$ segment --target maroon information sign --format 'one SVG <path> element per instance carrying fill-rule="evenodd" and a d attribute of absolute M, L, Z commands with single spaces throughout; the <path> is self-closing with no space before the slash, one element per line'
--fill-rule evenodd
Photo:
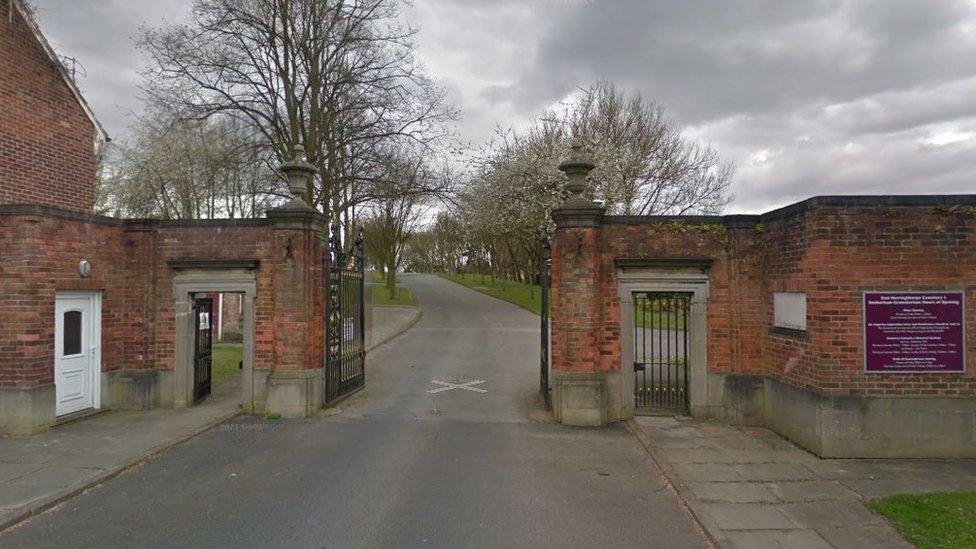
<path fill-rule="evenodd" d="M 865 292 L 864 297 L 864 321 L 865 371 L 871 373 L 965 372 L 964 296 L 962 292 Z"/>

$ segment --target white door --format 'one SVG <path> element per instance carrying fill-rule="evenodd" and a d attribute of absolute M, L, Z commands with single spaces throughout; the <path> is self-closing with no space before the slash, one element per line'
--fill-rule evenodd
<path fill-rule="evenodd" d="M 98 407 L 98 391 L 100 383 L 99 375 L 100 305 L 98 294 L 72 294 L 57 294 L 56 301 L 55 338 L 55 369 L 56 415 L 60 416 L 84 410 Z"/>

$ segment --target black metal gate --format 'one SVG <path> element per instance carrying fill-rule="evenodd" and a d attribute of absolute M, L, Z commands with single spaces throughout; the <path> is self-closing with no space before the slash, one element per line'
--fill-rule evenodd
<path fill-rule="evenodd" d="M 635 405 L 637 412 L 672 411 L 688 411 L 689 322 L 692 294 L 669 292 L 634 292 L 634 339 Z"/>
<path fill-rule="evenodd" d="M 212 362 L 213 307 L 213 298 L 195 298 L 193 303 L 194 331 L 194 401 L 202 400 L 211 393 Z"/>
<path fill-rule="evenodd" d="M 540 264 L 540 275 L 539 280 L 541 291 L 541 323 L 540 330 L 541 334 L 540 363 L 540 391 L 542 395 L 547 409 L 551 409 L 551 388 L 549 379 L 551 350 L 550 337 L 550 286 L 551 264 L 551 252 L 549 238 L 545 237 L 542 243 L 542 258 Z"/>
<path fill-rule="evenodd" d="M 361 232 L 354 243 L 350 254 L 344 252 L 339 228 L 333 224 L 329 241 L 331 258 L 327 278 L 325 398 L 325 403 L 329 404 L 363 387 L 365 383 L 365 354 L 364 335 L 365 331 L 364 268 L 363 240 Z"/>

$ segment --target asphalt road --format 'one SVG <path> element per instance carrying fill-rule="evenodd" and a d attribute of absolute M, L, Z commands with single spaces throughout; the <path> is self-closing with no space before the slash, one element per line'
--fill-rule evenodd
<path fill-rule="evenodd" d="M 537 395 L 538 317 L 516 307 L 432 276 L 412 275 L 404 279 L 425 307 L 422 319 L 413 329 L 377 350 L 369 357 L 366 389 L 343 404 L 338 415 L 302 420 L 267 420 L 244 416 L 176 447 L 137 468 L 103 484 L 0 536 L 0 547 L 185 547 L 701 547 L 705 543 L 662 482 L 659 474 L 632 435 L 621 425 L 600 430 L 568 428 L 541 420 Z"/>

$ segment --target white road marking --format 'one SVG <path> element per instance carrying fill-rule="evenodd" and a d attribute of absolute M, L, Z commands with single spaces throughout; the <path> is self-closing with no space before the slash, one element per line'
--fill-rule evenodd
<path fill-rule="evenodd" d="M 485 380 L 477 380 L 460 383 L 455 383 L 436 380 L 432 380 L 431 383 L 437 384 L 443 386 L 428 391 L 428 393 L 434 394 L 454 389 L 460 389 L 480 393 L 487 393 L 487 390 L 475 387 L 474 385 L 485 383 Z"/>

